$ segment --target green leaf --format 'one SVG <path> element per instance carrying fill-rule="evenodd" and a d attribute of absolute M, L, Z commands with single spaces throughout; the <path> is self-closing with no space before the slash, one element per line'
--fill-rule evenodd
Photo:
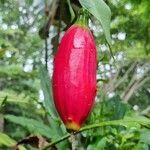
<path fill-rule="evenodd" d="M 140 142 L 147 144 L 149 144 L 150 146 L 150 130 L 146 129 L 142 129 L 141 132 L 140 138 Z"/>
<path fill-rule="evenodd" d="M 30 99 L 31 101 L 30 97 L 26 96 L 23 92 L 19 94 L 18 94 L 12 90 L 2 90 L 4 91 L 0 91 L 0 105 L 3 105 L 4 103 L 5 102 L 15 103 L 20 104 L 18 103 L 22 104 L 26 104 L 30 103 Z M 7 97 L 7 101 L 5 101 L 4 101 L 6 97 Z"/>
<path fill-rule="evenodd" d="M 104 120 L 115 120 L 122 119 L 124 117 L 126 110 L 126 106 L 125 104 L 121 102 L 121 100 L 119 96 L 115 96 L 110 99 L 106 101 L 103 101 L 100 105 L 101 114 L 102 115 L 98 116 Z"/>
<path fill-rule="evenodd" d="M 39 134 L 44 136 L 48 138 L 52 138 L 53 139 L 58 138 L 58 137 L 53 130 L 54 129 L 52 129 L 48 126 L 37 120 L 31 119 L 25 117 L 10 115 L 5 115 L 5 119 L 6 119 L 12 122 L 22 126 L 24 127 L 30 132 L 35 134 Z"/>
<path fill-rule="evenodd" d="M 4 99 L 3 99 L 1 104 L 0 105 L 0 111 L 3 109 L 7 101 L 7 98 L 9 97 L 5 96 Z"/>
<path fill-rule="evenodd" d="M 71 5 L 70 0 L 67 0 L 68 6 L 69 6 L 69 10 L 71 15 L 71 20 L 72 22 L 75 17 L 75 14 Z"/>
<path fill-rule="evenodd" d="M 7 135 L 3 133 L 0 132 L 0 145 L 5 145 L 3 146 L 11 147 L 15 145 L 16 143 L 16 141 L 11 138 Z"/>
<path fill-rule="evenodd" d="M 16 145 L 17 143 L 17 142 L 6 134 L 0 132 L 0 146 L 12 147 Z M 18 146 L 19 150 L 27 150 L 22 146 L 20 145 Z"/>
<path fill-rule="evenodd" d="M 4 4 L 5 2 L 5 0 L 0 0 L 0 3 Z"/>
<path fill-rule="evenodd" d="M 107 5 L 103 0 L 79 0 L 79 1 L 83 8 L 84 7 L 86 9 L 94 16 L 99 20 L 102 26 L 104 33 L 106 37 L 106 39 L 110 46 L 111 44 L 110 28 L 110 26 L 111 12 L 109 7 Z"/>
<path fill-rule="evenodd" d="M 55 108 L 52 95 L 51 83 L 50 78 L 48 74 L 48 73 L 43 65 L 41 65 L 40 68 L 40 73 L 41 85 L 44 95 L 44 101 L 45 107 L 47 111 L 50 115 L 50 117 L 48 117 L 49 123 L 50 121 L 50 126 L 53 131 L 54 134 L 58 136 L 62 136 L 64 132 L 62 130 L 60 127 L 61 123 L 58 119 L 58 115 Z"/>
<path fill-rule="evenodd" d="M 108 138 L 104 137 L 100 140 L 98 138 L 97 142 L 93 143 L 95 144 L 90 144 L 87 148 L 87 150 L 97 150 L 97 149 L 101 150 L 105 150 L 105 147 L 107 143 L 107 139 Z"/>
<path fill-rule="evenodd" d="M 26 0 L 26 4 L 28 5 L 32 5 L 33 4 L 33 0 Z"/>
<path fill-rule="evenodd" d="M 132 150 L 149 150 L 149 146 L 147 144 L 143 143 L 138 143 L 135 147 L 134 146 Z"/>
<path fill-rule="evenodd" d="M 111 119 L 113 120 L 122 119 L 124 117 L 126 110 L 126 105 L 122 103 L 120 97 L 118 96 L 114 96 L 114 97 L 110 99 L 107 101 L 107 105 L 109 110 L 109 112 L 113 112 L 111 114 Z"/>
<path fill-rule="evenodd" d="M 54 105 L 52 94 L 51 83 L 50 78 L 44 66 L 42 64 L 40 67 L 40 72 L 39 70 L 40 75 L 41 85 L 44 95 L 44 99 L 45 107 L 47 111 L 51 116 L 53 119 L 57 120 L 58 116 Z"/>

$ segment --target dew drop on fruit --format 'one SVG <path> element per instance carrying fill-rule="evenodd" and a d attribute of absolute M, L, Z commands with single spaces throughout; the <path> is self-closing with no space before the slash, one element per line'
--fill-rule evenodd
<path fill-rule="evenodd" d="M 68 117 L 68 121 L 71 122 L 72 122 L 72 118 L 70 117 Z"/>

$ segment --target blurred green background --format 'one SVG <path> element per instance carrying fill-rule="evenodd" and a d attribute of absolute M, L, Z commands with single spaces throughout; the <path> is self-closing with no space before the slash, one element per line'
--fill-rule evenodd
<path fill-rule="evenodd" d="M 70 10 L 71 5 L 76 15 L 81 6 L 77 0 L 72 0 L 69 6 L 67 0 L 0 0 L 0 149 L 5 150 L 10 149 L 19 141 L 23 143 L 19 148 L 20 150 L 29 149 L 41 149 L 48 143 L 61 137 L 67 132 L 55 111 L 52 100 L 51 85 L 50 79 L 52 74 L 53 66 L 53 57 L 59 42 L 65 31 L 71 24 L 71 20 L 73 15 Z M 92 16 L 89 18 L 89 26 L 95 37 L 97 45 L 98 60 L 97 75 L 97 95 L 95 105 L 93 111 L 86 122 L 87 125 L 109 120 L 117 120 L 129 116 L 134 119 L 138 116 L 148 119 L 150 118 L 150 0 L 104 0 L 110 8 L 112 13 L 111 20 L 111 27 L 112 49 L 115 61 L 112 58 L 100 23 Z M 108 126 L 89 130 L 79 134 L 76 137 L 76 149 L 83 150 L 150 150 L 150 126 L 146 125 L 138 126 L 140 125 L 135 123 L 125 128 L 121 126 Z M 63 150 L 71 149 L 71 145 L 68 139 L 51 148 Z"/>

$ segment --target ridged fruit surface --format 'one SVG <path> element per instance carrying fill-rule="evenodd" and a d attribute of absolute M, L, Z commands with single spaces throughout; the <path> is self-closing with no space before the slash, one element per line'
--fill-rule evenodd
<path fill-rule="evenodd" d="M 53 85 L 53 92 L 54 102 L 57 110 L 62 120 L 68 129 L 75 130 L 79 130 L 81 126 L 87 118 L 93 106 L 96 93 L 96 47 L 94 39 L 92 34 L 88 28 L 84 26 L 78 24 L 74 24 L 67 30 L 63 37 L 59 46 L 56 54 L 54 58 L 54 70 L 52 79 Z"/>

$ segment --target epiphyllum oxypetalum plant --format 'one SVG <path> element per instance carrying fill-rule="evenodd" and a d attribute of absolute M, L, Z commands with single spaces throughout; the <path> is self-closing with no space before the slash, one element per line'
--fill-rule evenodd
<path fill-rule="evenodd" d="M 93 36 L 88 27 L 88 15 L 86 11 L 82 10 L 79 15 L 76 23 L 71 26 L 66 32 L 63 37 L 59 46 L 56 54 L 54 58 L 54 65 L 53 80 L 52 78 L 53 84 L 53 90 L 54 102 L 57 110 L 59 114 L 67 129 L 73 130 L 75 131 L 79 130 L 81 126 L 84 122 L 88 116 L 93 106 L 96 93 L 96 47 L 95 42 Z"/>

